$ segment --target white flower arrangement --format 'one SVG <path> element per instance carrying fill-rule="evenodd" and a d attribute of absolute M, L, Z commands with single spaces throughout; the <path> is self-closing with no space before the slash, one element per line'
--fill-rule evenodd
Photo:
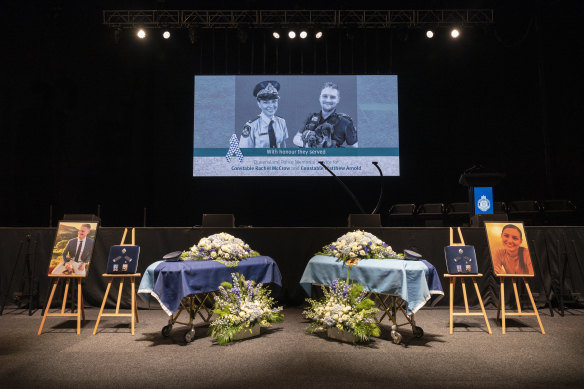
<path fill-rule="evenodd" d="M 219 295 L 215 296 L 215 303 L 213 312 L 219 316 L 210 326 L 210 332 L 212 337 L 216 338 L 219 344 L 224 344 L 233 340 L 236 335 L 243 331 L 251 331 L 253 327 L 257 324 L 261 326 L 270 326 L 272 322 L 278 322 L 283 320 L 282 306 L 273 308 L 274 301 L 270 294 L 270 290 L 263 287 L 262 283 L 257 284 L 250 280 L 246 281 L 243 275 L 236 273 L 232 273 L 232 277 L 233 283 L 223 282 L 219 288 Z"/>
<path fill-rule="evenodd" d="M 320 300 L 306 299 L 309 306 L 303 313 L 306 318 L 313 321 L 306 329 L 307 333 L 312 333 L 334 327 L 341 331 L 345 331 L 354 335 L 358 341 L 364 342 L 369 340 L 371 336 L 380 336 L 380 329 L 376 319 L 376 315 L 379 310 L 371 299 L 367 298 L 367 292 L 362 285 L 355 283 L 349 284 L 341 280 L 334 280 L 331 286 L 322 286 L 323 296 Z"/>
<path fill-rule="evenodd" d="M 323 247 L 323 251 L 318 254 L 333 256 L 344 262 L 348 262 L 352 264 L 356 264 L 358 260 L 370 258 L 381 259 L 403 259 L 403 254 L 397 254 L 389 245 L 370 233 L 361 230 L 357 230 L 344 234 L 335 241 Z"/>
<path fill-rule="evenodd" d="M 181 254 L 181 260 L 215 260 L 231 267 L 236 266 L 239 261 L 249 257 L 257 256 L 260 254 L 252 249 L 244 241 L 229 234 L 222 232 L 223 233 L 214 234 L 207 237 L 203 238 L 196 244 L 186 251 Z"/>

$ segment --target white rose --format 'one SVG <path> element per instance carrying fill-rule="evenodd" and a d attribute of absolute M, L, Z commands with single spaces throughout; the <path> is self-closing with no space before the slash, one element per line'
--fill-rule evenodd
<path fill-rule="evenodd" d="M 367 255 L 366 254 L 364 250 L 360 250 L 359 254 L 365 256 L 363 255 Z"/>
<path fill-rule="evenodd" d="M 210 256 L 212 257 L 210 258 L 214 258 L 218 255 L 217 254 L 216 252 L 211 252 Z"/>

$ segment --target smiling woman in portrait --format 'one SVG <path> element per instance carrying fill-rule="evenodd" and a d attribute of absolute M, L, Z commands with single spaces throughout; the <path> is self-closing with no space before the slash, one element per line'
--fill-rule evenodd
<path fill-rule="evenodd" d="M 250 120 L 245 124 L 240 137 L 239 146 L 242 148 L 285 148 L 288 135 L 285 119 L 275 115 L 278 109 L 280 95 L 279 97 L 280 84 L 276 81 L 264 81 L 257 84 L 253 90 L 253 94 L 257 101 L 257 104 L 261 112 L 258 116 Z"/>
<path fill-rule="evenodd" d="M 526 274 L 533 275 L 534 273 L 531 258 L 528 249 L 522 246 L 523 240 L 523 234 L 520 228 L 513 224 L 506 224 L 501 231 L 501 240 L 502 248 L 493 249 L 493 260 L 494 272 L 496 275 L 501 274 Z"/>

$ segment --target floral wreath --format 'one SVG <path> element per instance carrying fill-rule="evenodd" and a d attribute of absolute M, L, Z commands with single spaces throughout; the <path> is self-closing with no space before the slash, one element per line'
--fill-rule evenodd
<path fill-rule="evenodd" d="M 399 254 L 393 251 L 392 247 L 372 234 L 361 230 L 357 230 L 344 234 L 335 241 L 323 247 L 322 251 L 317 254 L 332 256 L 349 265 L 357 265 L 359 260 L 364 259 L 404 259 L 403 254 Z"/>
<path fill-rule="evenodd" d="M 189 249 L 181 254 L 181 260 L 213 260 L 224 264 L 229 267 L 235 267 L 243 259 L 260 255 L 257 251 L 252 250 L 244 241 L 229 234 L 223 232 L 211 235 L 203 238 Z"/>

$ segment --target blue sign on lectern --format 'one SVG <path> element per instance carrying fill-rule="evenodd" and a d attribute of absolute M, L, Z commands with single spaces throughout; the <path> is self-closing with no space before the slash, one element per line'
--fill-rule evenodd
<path fill-rule="evenodd" d="M 475 214 L 493 214 L 493 194 L 492 187 L 474 187 L 474 202 Z"/>

